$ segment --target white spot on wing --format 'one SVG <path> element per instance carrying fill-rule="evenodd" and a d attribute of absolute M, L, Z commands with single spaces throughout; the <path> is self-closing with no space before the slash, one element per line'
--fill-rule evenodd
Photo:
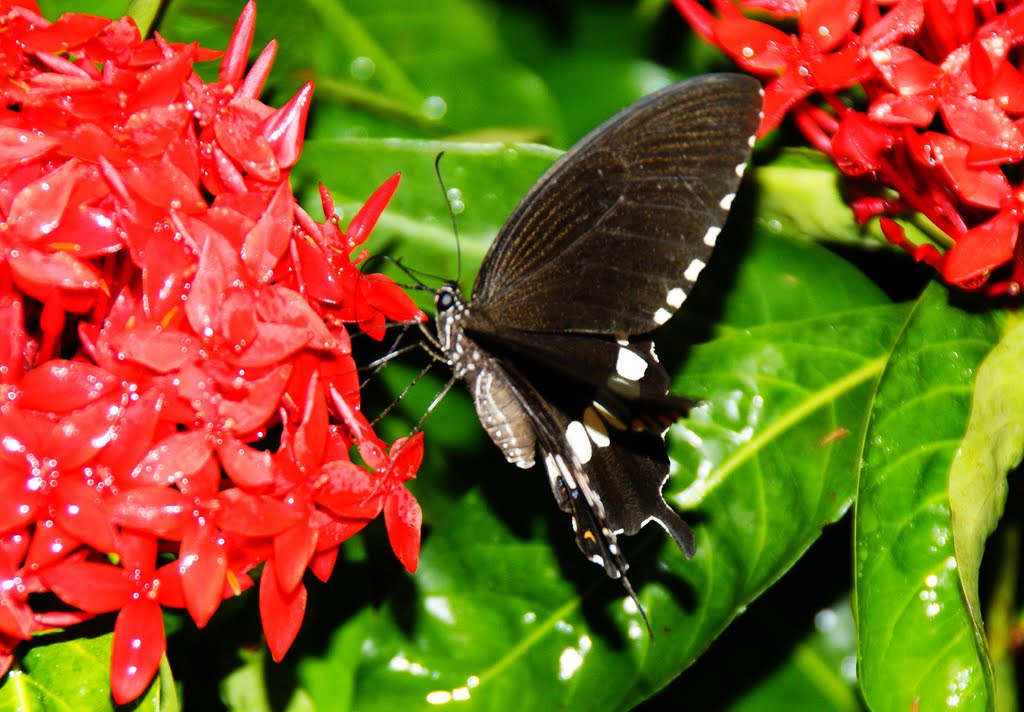
<path fill-rule="evenodd" d="M 722 209 L 728 211 L 731 207 L 732 203 L 735 198 L 735 193 L 727 193 L 721 200 L 719 204 Z"/>
<path fill-rule="evenodd" d="M 715 247 L 718 237 L 721 232 L 721 228 L 717 226 L 710 226 L 708 229 L 703 239 L 704 244 L 710 247 Z"/>
<path fill-rule="evenodd" d="M 565 435 L 568 443 L 575 454 L 580 464 L 586 464 L 592 458 L 592 452 L 591 441 L 583 424 L 578 421 L 573 421 L 568 424 Z"/>
<path fill-rule="evenodd" d="M 655 313 L 653 318 L 656 324 L 661 325 L 665 324 L 666 322 L 670 320 L 673 313 L 663 308 L 659 308 Z"/>
<path fill-rule="evenodd" d="M 682 289 L 677 287 L 670 290 L 669 291 L 666 298 L 668 305 L 676 309 L 680 307 L 686 298 L 686 294 Z"/>
<path fill-rule="evenodd" d="M 744 162 L 737 165 L 735 171 L 736 169 L 736 174 L 740 179 L 744 175 L 747 164 Z"/>
<path fill-rule="evenodd" d="M 688 266 L 684 273 L 684 278 L 691 282 L 695 282 L 706 265 L 706 263 L 699 259 L 695 258 Z"/>
<path fill-rule="evenodd" d="M 647 369 L 648 365 L 646 361 L 639 355 L 630 349 L 622 346 L 619 350 L 616 365 L 616 371 L 618 375 L 627 380 L 634 381 L 638 381 L 642 379 Z"/>

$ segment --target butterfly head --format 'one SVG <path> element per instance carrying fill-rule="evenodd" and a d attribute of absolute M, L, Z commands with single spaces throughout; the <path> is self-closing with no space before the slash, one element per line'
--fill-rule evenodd
<path fill-rule="evenodd" d="M 458 284 L 454 282 L 445 282 L 437 291 L 435 296 L 436 318 L 435 316 L 439 345 L 442 352 L 447 356 L 450 363 L 460 355 L 459 345 L 464 337 L 461 332 L 460 321 L 466 310 L 466 304 Z"/>

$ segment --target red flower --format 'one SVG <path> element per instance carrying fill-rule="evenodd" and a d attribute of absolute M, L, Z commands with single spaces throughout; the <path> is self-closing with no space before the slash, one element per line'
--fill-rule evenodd
<path fill-rule="evenodd" d="M 830 156 L 844 173 L 860 180 L 863 196 L 852 204 L 857 219 L 889 218 L 911 209 L 920 212 L 945 234 L 941 244 L 917 246 L 908 242 L 897 222 L 885 219 L 882 231 L 893 241 L 937 268 L 948 282 L 966 289 L 984 288 L 989 294 L 1020 292 L 1024 270 L 1017 244 L 1018 226 L 1024 214 L 1024 186 L 1010 182 L 1005 169 L 1024 160 L 1024 76 L 1016 47 L 1024 41 L 1024 9 L 1011 3 L 933 2 L 929 0 L 899 0 L 894 5 L 873 0 L 813 1 L 751 0 L 745 3 L 777 17 L 797 17 L 799 33 L 789 36 L 770 25 L 746 18 L 727 0 L 716 0 L 717 17 L 707 12 L 694 0 L 674 0 L 676 6 L 701 34 L 720 45 L 743 67 L 767 80 L 763 133 L 775 127 L 787 112 L 812 144 Z M 866 197 L 880 186 L 895 192 L 897 199 Z M 851 90 L 856 87 L 867 100 L 860 106 Z"/>
<path fill-rule="evenodd" d="M 297 205 L 289 185 L 289 170 L 298 159 L 313 86 L 308 85 L 278 110 L 257 100 L 273 60 L 274 44 L 245 72 L 256 14 L 252 3 L 244 9 L 215 83 L 207 84 L 192 70 L 195 62 L 220 56 L 195 46 L 141 39 L 133 22 L 69 14 L 49 24 L 31 3 L 0 0 L 0 89 L 9 107 L 0 126 L 0 318 L 5 338 L 0 344 L 0 424 L 5 446 L 0 453 L 0 665 L 9 665 L 16 643 L 38 632 L 117 610 L 110 680 L 116 703 L 130 702 L 148 687 L 165 649 L 161 606 L 185 608 L 202 628 L 223 600 L 253 585 L 247 573 L 263 562 L 259 599 L 268 645 L 277 660 L 285 654 L 302 621 L 306 597 L 303 574 L 329 575 L 341 543 L 383 512 L 395 553 L 413 571 L 419 550 L 420 510 L 404 486 L 420 465 L 421 438 L 385 446 L 362 414 L 348 330 L 353 324 L 380 339 L 386 319 L 423 319 L 409 298 L 385 276 L 361 272 L 362 246 L 399 183 L 396 175 L 376 192 L 343 232 L 329 194 L 321 188 L 325 223 L 317 223 Z M 29 594 L 49 591 L 77 610 L 34 610 Z M 373 471 L 349 461 L 355 444 Z M 157 551 L 171 560 L 156 568 Z"/>

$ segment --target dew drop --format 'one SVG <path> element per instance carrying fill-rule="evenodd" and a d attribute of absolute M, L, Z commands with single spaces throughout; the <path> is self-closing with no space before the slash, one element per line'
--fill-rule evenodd
<path fill-rule="evenodd" d="M 447 113 L 447 105 L 444 99 L 438 96 L 430 96 L 424 101 L 422 109 L 424 116 L 431 120 L 439 120 Z"/>
<path fill-rule="evenodd" d="M 362 81 L 368 80 L 374 75 L 376 67 L 372 59 L 364 56 L 361 56 L 354 59 L 350 65 L 350 73 L 353 78 Z"/>

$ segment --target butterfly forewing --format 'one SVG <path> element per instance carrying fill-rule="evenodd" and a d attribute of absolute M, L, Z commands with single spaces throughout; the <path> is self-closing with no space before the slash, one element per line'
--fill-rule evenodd
<path fill-rule="evenodd" d="M 611 334 L 646 333 L 668 320 L 685 299 L 706 262 L 724 221 L 740 180 L 759 121 L 760 87 L 755 79 L 738 75 L 712 75 L 672 85 L 646 98 L 598 127 L 553 165 L 519 203 L 484 260 L 473 293 L 474 321 L 466 329 L 485 322 L 526 331 L 564 331 Z"/>

